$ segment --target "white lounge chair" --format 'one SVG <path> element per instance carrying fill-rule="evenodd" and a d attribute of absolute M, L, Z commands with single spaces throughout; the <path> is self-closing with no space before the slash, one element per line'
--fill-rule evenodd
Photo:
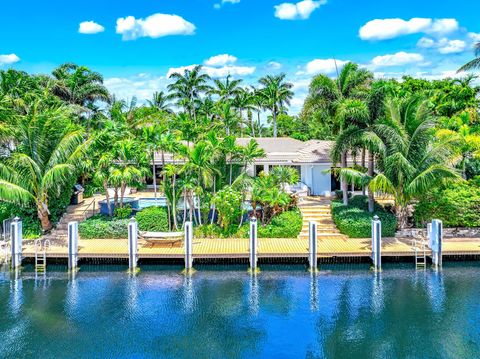
<path fill-rule="evenodd" d="M 174 244 L 182 241 L 184 236 L 184 232 L 156 232 L 140 231 L 139 234 L 139 238 L 142 239 L 151 245 L 152 248 L 156 244 L 169 244 L 173 247 Z"/>

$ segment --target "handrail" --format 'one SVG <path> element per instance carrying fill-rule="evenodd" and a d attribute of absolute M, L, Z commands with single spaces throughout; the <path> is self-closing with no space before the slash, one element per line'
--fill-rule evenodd
<path fill-rule="evenodd" d="M 92 205 L 93 203 L 93 214 L 95 214 L 95 208 L 96 198 L 93 199 L 93 200 L 82 213 L 82 214 L 84 218 L 85 221 L 87 218 L 87 212 L 90 208 Z"/>

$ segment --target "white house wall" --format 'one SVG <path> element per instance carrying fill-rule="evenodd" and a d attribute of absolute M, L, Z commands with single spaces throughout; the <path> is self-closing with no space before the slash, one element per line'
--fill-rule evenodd
<path fill-rule="evenodd" d="M 329 164 L 326 165 L 312 164 L 301 165 L 301 181 L 307 185 L 310 189 L 312 195 L 330 196 L 331 190 L 331 173 L 324 173 L 331 168 Z"/>

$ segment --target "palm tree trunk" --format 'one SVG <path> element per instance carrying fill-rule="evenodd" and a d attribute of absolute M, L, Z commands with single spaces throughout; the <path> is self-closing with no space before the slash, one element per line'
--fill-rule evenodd
<path fill-rule="evenodd" d="M 201 202 L 200 195 L 197 196 L 198 200 L 198 224 L 201 225 L 202 225 L 201 212 Z"/>
<path fill-rule="evenodd" d="M 176 176 L 174 172 L 172 182 L 172 200 L 173 198 L 172 205 L 172 212 L 174 228 L 176 230 L 178 230 L 177 218 L 176 216 L 177 212 L 176 207 Z"/>
<path fill-rule="evenodd" d="M 126 183 L 122 183 L 121 188 L 120 198 L 120 202 L 119 207 L 122 208 L 123 208 L 124 204 L 124 196 L 126 188 Z"/>
<path fill-rule="evenodd" d="M 156 174 L 155 157 L 155 153 L 156 152 L 152 151 L 152 155 L 153 171 L 153 178 L 154 194 L 155 202 L 157 199 L 157 191 Z"/>
<path fill-rule="evenodd" d="M 343 203 L 346 207 L 348 204 L 348 184 L 346 178 L 343 176 L 341 176 L 341 187 L 343 195 Z M 342 153 L 341 160 L 341 168 L 343 169 L 347 168 L 347 153 L 346 151 Z"/>
<path fill-rule="evenodd" d="M 108 182 L 105 180 L 103 183 L 103 187 L 105 191 L 105 198 L 107 206 L 108 212 L 108 214 L 111 218 L 112 214 L 112 210 L 111 207 L 110 196 L 108 190 Z"/>
<path fill-rule="evenodd" d="M 44 203 L 38 203 L 37 208 L 37 215 L 41 223 L 42 230 L 45 232 L 51 230 L 53 226 L 49 218 L 48 209 L 47 205 Z"/>
<path fill-rule="evenodd" d="M 273 137 L 276 138 L 277 136 L 277 123 L 276 119 L 277 115 L 274 107 L 272 110 L 273 126 Z"/>
<path fill-rule="evenodd" d="M 361 164 L 362 168 L 365 168 L 366 153 L 366 149 L 364 148 L 362 148 L 361 159 Z M 362 195 L 365 196 L 366 192 L 366 186 L 364 185 L 362 185 Z"/>
<path fill-rule="evenodd" d="M 214 202 L 213 205 L 211 207 L 211 224 L 213 225 L 215 214 L 216 209 L 215 204 Z M 214 197 L 216 193 L 216 175 L 214 175 L 213 182 L 213 196 L 211 197 Z"/>
<path fill-rule="evenodd" d="M 374 155 L 372 151 L 368 151 L 368 174 L 372 179 L 374 175 Z M 368 192 L 368 209 L 370 213 L 374 213 L 374 194 L 373 192 L 369 187 Z"/>

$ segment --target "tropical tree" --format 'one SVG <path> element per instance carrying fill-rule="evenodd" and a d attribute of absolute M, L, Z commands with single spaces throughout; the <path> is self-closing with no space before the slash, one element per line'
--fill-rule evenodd
<path fill-rule="evenodd" d="M 214 79 L 213 81 L 214 85 L 209 91 L 210 94 L 218 95 L 220 101 L 225 101 L 230 100 L 236 97 L 242 90 L 239 84 L 243 81 L 241 79 L 237 79 L 231 80 L 231 75 L 227 75 L 227 76 L 223 82 L 221 79 Z"/>
<path fill-rule="evenodd" d="M 201 73 L 202 66 L 198 65 L 189 71 L 189 69 L 185 70 L 183 74 L 176 72 L 169 76 L 174 82 L 167 87 L 170 92 L 169 98 L 175 99 L 178 105 L 184 108 L 185 113 L 186 111 L 196 122 L 196 108 L 200 98 L 201 94 L 209 92 L 211 88 L 208 84 L 210 78 L 207 74 Z"/>
<path fill-rule="evenodd" d="M 11 155 L 0 163 L 0 200 L 23 205 L 35 204 L 38 218 L 44 231 L 49 231 L 52 227 L 49 208 L 49 198 L 58 197 L 75 178 L 79 164 L 89 143 L 85 139 L 83 130 L 74 126 L 70 120 L 71 110 L 64 105 L 51 107 L 43 102 L 41 97 L 25 109 L 26 113 L 21 116 L 17 116 L 14 123 L 9 125 L 16 128 L 10 132 L 15 134 L 15 149 Z"/>
<path fill-rule="evenodd" d="M 480 42 L 477 42 L 474 46 L 474 50 L 475 58 L 464 65 L 456 72 L 475 70 L 480 68 Z"/>
<path fill-rule="evenodd" d="M 168 113 L 172 113 L 172 110 L 170 109 L 170 105 L 168 102 L 168 96 L 162 91 L 157 91 L 153 93 L 152 98 L 151 100 L 147 100 L 149 106 L 163 112 Z"/>
<path fill-rule="evenodd" d="M 268 75 L 258 80 L 263 87 L 258 91 L 258 95 L 262 98 L 262 104 L 271 111 L 273 123 L 273 137 L 277 137 L 277 117 L 284 107 L 289 105 L 290 101 L 293 97 L 293 91 L 290 90 L 294 85 L 285 81 L 286 75 L 284 74 L 280 74 L 278 75 Z"/>
<path fill-rule="evenodd" d="M 453 167 L 453 163 L 451 145 L 454 139 L 450 138 L 439 140 L 435 136 L 434 130 L 436 123 L 429 110 L 427 101 L 421 98 L 414 97 L 405 99 L 391 98 L 386 101 L 386 118 L 375 125 L 375 133 L 382 139 L 385 149 L 377 163 L 378 174 L 369 182 L 369 188 L 373 191 L 393 195 L 395 199 L 395 212 L 397 216 L 399 228 L 405 228 L 408 223 L 408 207 L 414 199 L 418 198 L 432 189 L 447 182 L 462 179 Z"/>
<path fill-rule="evenodd" d="M 66 63 L 53 70 L 52 74 L 55 80 L 55 84 L 53 88 L 53 92 L 64 101 L 71 104 L 81 106 L 85 108 L 87 104 L 99 101 L 110 102 L 110 95 L 103 83 L 103 77 L 100 73 L 92 71 L 88 68 L 84 66 L 80 66 L 72 63 Z"/>

